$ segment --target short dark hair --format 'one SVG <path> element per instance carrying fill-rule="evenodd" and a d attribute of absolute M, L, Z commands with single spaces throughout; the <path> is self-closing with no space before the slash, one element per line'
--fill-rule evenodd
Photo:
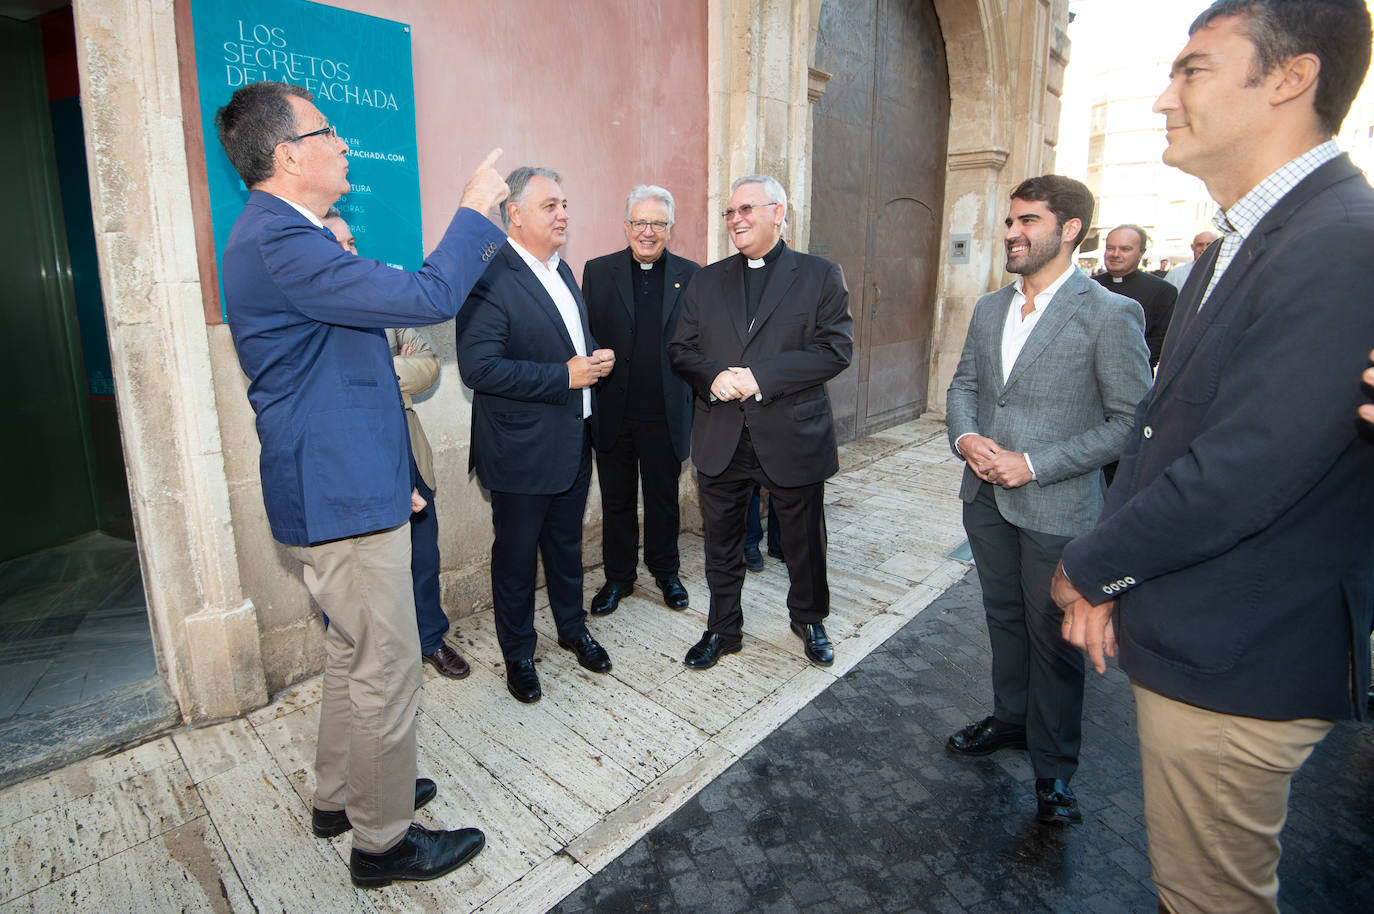
<path fill-rule="evenodd" d="M 509 189 L 509 195 L 501 207 L 501 215 L 504 228 L 509 229 L 510 223 L 509 204 L 515 204 L 518 208 L 523 206 L 529 181 L 535 177 L 543 177 L 561 184 L 561 175 L 556 171 L 545 167 L 522 166 L 513 170 L 506 178 L 506 183 Z"/>
<path fill-rule="evenodd" d="M 1108 235 L 1122 229 L 1130 230 L 1136 233 L 1140 241 L 1141 251 L 1147 249 L 1149 245 L 1149 240 L 1147 232 L 1140 226 L 1136 224 L 1124 223 L 1116 226 L 1109 231 Z"/>
<path fill-rule="evenodd" d="M 1218 0 L 1197 17 L 1189 28 L 1190 36 L 1220 17 L 1239 16 L 1245 19 L 1238 29 L 1255 47 L 1255 61 L 1249 77 L 1251 86 L 1257 84 L 1276 67 L 1300 54 L 1311 53 L 1318 58 L 1320 65 L 1314 100 L 1314 107 L 1322 129 L 1332 137 L 1338 132 L 1365 78 L 1371 59 L 1371 22 L 1369 10 L 1363 0 Z"/>
<path fill-rule="evenodd" d="M 230 161 L 247 187 L 252 188 L 272 177 L 275 171 L 274 151 L 277 145 L 297 135 L 298 127 L 288 96 L 294 96 L 313 102 L 313 95 L 299 85 L 267 81 L 248 84 L 236 90 L 228 103 L 216 112 L 215 123 L 220 141 Z"/>
<path fill-rule="evenodd" d="M 1068 219 L 1080 219 L 1081 227 L 1071 246 L 1077 248 L 1088 234 L 1094 209 L 1094 197 L 1088 187 L 1081 182 L 1061 175 L 1045 175 L 1027 179 L 1019 184 L 1010 194 L 1010 199 L 1044 202 L 1056 218 L 1061 229 Z"/>

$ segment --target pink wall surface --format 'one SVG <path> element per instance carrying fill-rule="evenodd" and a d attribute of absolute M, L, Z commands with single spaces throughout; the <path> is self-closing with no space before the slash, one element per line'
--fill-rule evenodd
<path fill-rule="evenodd" d="M 411 25 L 425 250 L 437 243 L 452 214 L 467 176 L 493 146 L 505 149 L 496 169 L 504 174 L 521 165 L 547 166 L 561 172 L 570 210 L 569 240 L 561 254 L 579 277 L 586 260 L 626 247 L 623 226 L 625 194 L 637 183 L 665 185 L 678 201 L 672 251 L 701 262 L 706 250 L 707 128 L 707 5 L 673 0 L 596 0 L 590 3 L 520 0 L 494 4 L 457 0 L 335 0 L 331 5 Z"/>

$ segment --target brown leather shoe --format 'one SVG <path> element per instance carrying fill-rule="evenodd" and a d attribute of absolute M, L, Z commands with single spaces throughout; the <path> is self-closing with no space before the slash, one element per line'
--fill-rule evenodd
<path fill-rule="evenodd" d="M 422 655 L 422 660 L 430 664 L 443 676 L 454 679 L 461 679 L 467 677 L 470 672 L 470 667 L 467 661 L 445 641 L 437 650 L 431 653 Z"/>

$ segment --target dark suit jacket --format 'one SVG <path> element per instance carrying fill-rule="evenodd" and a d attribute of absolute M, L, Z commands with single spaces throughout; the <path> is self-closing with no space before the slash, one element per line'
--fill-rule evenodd
<path fill-rule="evenodd" d="M 1319 168 L 1277 203 L 1246 240 L 1200 312 L 1196 310 L 1221 245 L 1214 245 L 1194 267 L 1181 293 L 1154 388 L 1136 411 L 1135 426 L 1097 528 L 1072 542 L 1063 554 L 1064 571 L 1089 600 L 1099 603 L 1118 596 L 1117 623 L 1121 667 L 1141 685 L 1178 700 L 1225 713 L 1268 719 L 1341 718 L 1363 713 L 1369 674 L 1370 615 L 1374 583 L 1374 448 L 1357 437 L 1355 411 L 1362 398 L 1357 380 L 1374 337 L 1374 296 L 1366 264 L 1374 243 L 1374 191 L 1344 154 Z"/>
<path fill-rule="evenodd" d="M 570 390 L 567 361 L 577 354 L 560 313 L 539 279 L 509 243 L 502 247 L 467 299 L 456 325 L 458 363 L 462 379 L 474 392 L 470 461 L 482 485 L 489 490 L 528 495 L 558 494 L 572 487 L 579 469 L 584 441 L 583 399 L 581 389 Z M 597 348 L 586 319 L 586 309 L 571 270 L 561 259 L 557 269 L 578 304 L 588 353 Z"/>
<path fill-rule="evenodd" d="M 775 264 L 750 330 L 745 320 L 744 255 L 737 254 L 700 269 L 689 282 L 675 336 L 667 349 L 674 368 L 696 391 L 691 451 L 698 470 L 709 477 L 720 474 L 730 464 L 747 420 L 755 453 L 765 473 L 780 486 L 796 487 L 820 482 L 837 472 L 838 464 L 832 415 L 824 384 L 850 364 L 853 322 L 849 310 L 849 294 L 838 264 L 785 247 Z M 727 367 L 750 367 L 760 388 L 763 400 L 711 402 L 710 384 Z"/>
<path fill-rule="evenodd" d="M 345 252 L 332 237 L 278 197 L 254 191 L 228 238 L 222 268 L 227 317 L 240 363 L 249 380 L 248 397 L 257 417 L 263 494 L 272 534 L 282 544 L 305 545 L 389 528 L 405 521 L 410 513 L 410 453 L 406 422 L 391 355 L 383 328 L 433 324 L 452 318 L 505 236 L 475 210 L 459 209 L 442 240 L 418 272 L 412 273 Z"/>
<path fill-rule="evenodd" d="M 630 375 L 629 357 L 634 347 L 634 335 L 639 332 L 655 332 L 665 347 L 675 332 L 683 294 L 690 278 L 700 267 L 692 261 L 665 251 L 665 280 L 661 327 L 638 329 L 635 325 L 635 305 L 631 271 L 637 266 L 628 247 L 621 251 L 588 261 L 583 271 L 583 295 L 586 301 L 590 326 L 600 345 L 616 352 L 617 361 L 612 373 L 597 386 L 594 397 L 601 448 L 608 451 L 615 443 L 624 414 Z M 665 414 L 671 443 L 678 460 L 686 460 L 689 451 L 692 416 L 690 387 L 673 371 L 666 354 L 661 362 Z"/>

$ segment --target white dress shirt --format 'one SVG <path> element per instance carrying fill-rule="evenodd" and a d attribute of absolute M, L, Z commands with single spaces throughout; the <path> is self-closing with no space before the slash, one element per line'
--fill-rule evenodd
<path fill-rule="evenodd" d="M 541 262 L 512 238 L 508 238 L 509 243 L 531 269 L 550 296 L 562 318 L 577 355 L 588 356 L 586 341 L 582 328 L 581 313 L 571 291 L 558 271 L 560 259 L 556 251 L 547 262 Z M 590 417 L 592 411 L 590 386 L 581 390 L 583 401 L 583 419 Z"/>

